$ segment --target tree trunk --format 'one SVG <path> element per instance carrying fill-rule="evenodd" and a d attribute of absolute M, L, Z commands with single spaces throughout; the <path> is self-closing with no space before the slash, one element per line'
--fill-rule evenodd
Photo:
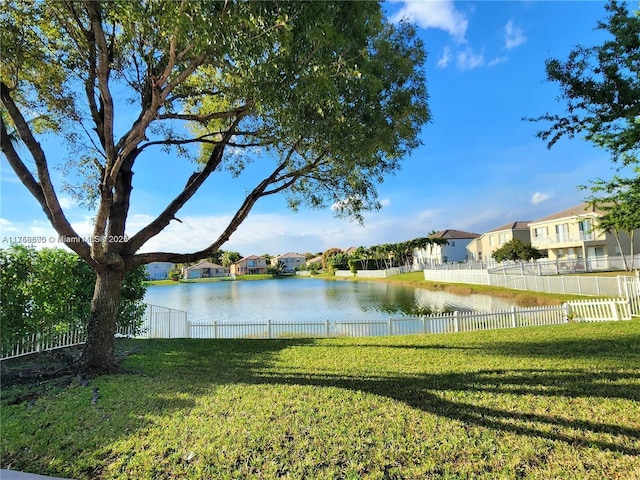
<path fill-rule="evenodd" d="M 114 336 L 116 329 L 116 323 L 120 302 L 120 294 L 124 276 L 124 271 L 108 269 L 97 274 L 96 282 L 91 307 L 91 316 L 87 328 L 87 338 L 80 363 L 81 370 L 86 373 L 110 373 L 117 370 L 114 347 Z"/>

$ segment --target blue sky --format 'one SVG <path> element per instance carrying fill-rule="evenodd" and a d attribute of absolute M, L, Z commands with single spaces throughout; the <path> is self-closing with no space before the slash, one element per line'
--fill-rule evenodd
<path fill-rule="evenodd" d="M 426 69 L 433 122 L 425 127 L 421 136 L 423 145 L 404 160 L 402 170 L 386 179 L 378 190 L 383 209 L 365 215 L 365 226 L 334 218 L 330 209 L 289 212 L 282 197 L 261 200 L 241 227 L 222 248 L 246 255 L 267 253 L 275 255 L 291 251 L 318 252 L 328 248 L 393 243 L 425 236 L 431 231 L 449 228 L 481 233 L 512 221 L 533 220 L 582 202 L 585 196 L 576 186 L 613 175 L 613 166 L 606 154 L 580 139 L 562 140 L 551 151 L 534 135 L 541 125 L 523 121 L 522 117 L 535 117 L 547 112 L 560 113 L 563 107 L 557 100 L 559 87 L 545 80 L 544 61 L 551 57 L 563 59 L 576 44 L 593 45 L 601 42 L 605 33 L 593 30 L 598 20 L 605 18 L 604 2 L 496 1 L 397 1 L 384 5 L 391 20 L 405 16 L 418 25 L 428 53 Z M 211 178 L 180 214 L 181 224 L 176 222 L 146 245 L 143 250 L 186 252 L 202 248 L 216 238 L 244 198 L 243 193 L 254 186 L 251 174 L 236 180 L 224 175 Z M 152 219 L 184 184 L 195 168 L 192 163 L 158 154 L 141 158 L 137 165 L 128 230 L 132 234 Z M 19 182 L 3 156 L 1 175 L 0 237 L 34 235 L 55 236 L 39 206 Z M 91 233 L 91 214 L 60 192 L 69 219 L 80 234 Z M 45 138 L 42 145 L 57 153 L 57 142 Z M 60 153 L 49 158 L 53 165 L 65 155 Z"/>

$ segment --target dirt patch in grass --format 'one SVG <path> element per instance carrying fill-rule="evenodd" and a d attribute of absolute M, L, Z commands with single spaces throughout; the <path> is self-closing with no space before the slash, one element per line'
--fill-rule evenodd
<path fill-rule="evenodd" d="M 68 386 L 75 382 L 87 387 L 91 380 L 90 376 L 79 374 L 78 365 L 83 347 L 80 345 L 43 352 L 2 360 L 0 364 L 2 379 L 2 389 L 0 393 L 0 402 L 4 405 L 18 404 L 24 402 L 32 402 L 40 396 L 55 389 Z M 116 340 L 116 359 L 118 364 L 134 351 L 125 340 Z"/>

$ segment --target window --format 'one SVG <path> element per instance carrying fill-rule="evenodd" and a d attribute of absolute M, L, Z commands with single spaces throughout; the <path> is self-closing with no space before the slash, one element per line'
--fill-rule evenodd
<path fill-rule="evenodd" d="M 450 246 L 455 247 L 455 241 L 451 241 L 449 242 Z"/>
<path fill-rule="evenodd" d="M 560 224 L 555 226 L 556 236 L 556 241 L 559 242 L 564 242 L 569 241 L 569 225 L 566 223 L 562 224 Z"/>
<path fill-rule="evenodd" d="M 590 219 L 579 221 L 579 226 L 580 236 L 581 240 L 593 240 L 594 238 L 592 222 Z"/>
<path fill-rule="evenodd" d="M 505 233 L 499 235 L 499 244 L 502 245 L 506 243 L 507 243 L 507 234 Z"/>
<path fill-rule="evenodd" d="M 548 233 L 548 227 L 544 226 L 546 227 L 539 227 L 534 229 L 534 237 L 539 240 L 545 239 L 547 237 Z"/>

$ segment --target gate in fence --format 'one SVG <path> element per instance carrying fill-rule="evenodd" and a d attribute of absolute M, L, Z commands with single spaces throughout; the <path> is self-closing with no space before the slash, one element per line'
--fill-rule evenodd
<path fill-rule="evenodd" d="M 636 275 L 635 277 L 627 276 L 622 276 L 618 277 L 619 283 L 620 294 L 628 300 L 630 306 L 631 316 L 640 316 L 640 277 Z"/>

